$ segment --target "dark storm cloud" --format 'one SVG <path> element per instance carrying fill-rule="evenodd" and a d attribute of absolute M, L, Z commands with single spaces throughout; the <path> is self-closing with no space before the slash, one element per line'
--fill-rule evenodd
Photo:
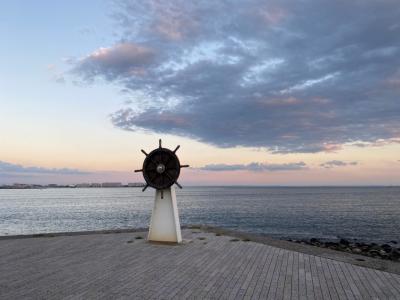
<path fill-rule="evenodd" d="M 319 165 L 322 167 L 327 168 L 339 167 L 346 166 L 353 166 L 358 165 L 358 162 L 354 161 L 352 162 L 348 162 L 337 160 L 331 160 L 333 161 L 328 161 Z"/>
<path fill-rule="evenodd" d="M 18 164 L 14 164 L 2 161 L 0 161 L 0 175 L 5 176 L 12 174 L 13 175 L 20 174 L 18 175 L 37 174 L 58 174 L 71 175 L 75 175 L 90 174 L 87 172 L 81 171 L 76 169 L 60 168 L 61 169 L 54 168 L 32 167 L 26 167 Z"/>
<path fill-rule="evenodd" d="M 345 143 L 373 143 L 400 137 L 400 6 L 398 1 L 256 1 L 177 1 L 119 1 L 115 15 L 120 25 L 121 38 L 115 45 L 97 50 L 76 62 L 73 71 L 88 82 L 98 78 L 120 85 L 133 102 L 112 115 L 112 122 L 118 127 L 128 130 L 146 130 L 185 136 L 221 147 L 245 146 L 266 148 L 276 153 L 335 151 Z"/>
<path fill-rule="evenodd" d="M 273 172 L 274 171 L 284 171 L 303 170 L 308 169 L 307 165 L 303 162 L 294 163 L 274 164 L 267 164 L 254 162 L 247 164 L 209 164 L 204 166 L 198 169 L 209 171 L 238 171 L 242 170 L 258 172 L 267 171 Z"/>

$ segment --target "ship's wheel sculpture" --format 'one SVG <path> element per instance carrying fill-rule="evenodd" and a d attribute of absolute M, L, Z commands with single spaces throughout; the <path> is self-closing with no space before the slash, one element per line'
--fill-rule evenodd
<path fill-rule="evenodd" d="M 177 181 L 180 174 L 180 169 L 190 165 L 181 165 L 176 153 L 180 146 L 178 145 L 173 151 L 162 147 L 162 142 L 160 138 L 159 143 L 159 147 L 147 154 L 144 150 L 141 150 L 146 157 L 141 170 L 135 170 L 135 172 L 142 172 L 146 183 L 143 189 L 144 192 L 149 186 L 156 189 L 155 201 L 150 224 L 148 239 L 149 241 L 168 242 L 176 242 L 178 243 L 182 241 L 180 227 L 175 191 L 172 185 L 176 184 L 179 188 L 183 188 Z"/>

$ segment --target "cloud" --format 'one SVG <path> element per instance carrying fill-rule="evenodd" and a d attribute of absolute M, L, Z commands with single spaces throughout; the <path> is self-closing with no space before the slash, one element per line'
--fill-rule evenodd
<path fill-rule="evenodd" d="M 54 64 L 49 64 L 47 67 L 48 72 L 50 73 L 51 77 L 52 80 L 58 83 L 63 84 L 66 82 L 64 75 L 61 71 L 59 71 L 57 66 Z"/>
<path fill-rule="evenodd" d="M 391 139 L 382 140 L 384 139 L 379 139 L 373 142 L 357 142 L 352 144 L 352 145 L 360 148 L 371 147 L 380 147 L 392 144 L 400 144 L 400 138 L 389 138 Z"/>
<path fill-rule="evenodd" d="M 346 166 L 353 166 L 358 165 L 358 162 L 356 161 L 348 162 L 337 160 L 331 160 L 333 161 L 328 161 L 319 165 L 322 167 L 327 168 L 341 167 Z"/>
<path fill-rule="evenodd" d="M 75 169 L 63 168 L 58 169 L 56 168 L 50 168 L 36 167 L 34 166 L 28 167 L 17 164 L 10 163 L 2 161 L 0 161 L 0 176 L 15 175 L 26 175 L 31 174 L 29 175 L 36 174 L 52 174 L 75 175 L 81 175 L 90 174 L 90 173 Z"/>
<path fill-rule="evenodd" d="M 98 78 L 120 85 L 132 102 L 113 114 L 111 120 L 115 126 L 127 130 L 165 133 L 188 137 L 220 147 L 260 147 L 276 153 L 336 151 L 344 144 L 357 142 L 369 144 L 400 137 L 400 109 L 398 81 L 400 70 L 400 28 L 399 23 L 400 7 L 397 0 L 377 1 L 319 1 L 315 0 L 297 1 L 191 1 L 175 0 L 171 1 L 119 1 L 114 14 L 118 24 L 119 40 L 113 45 L 96 50 L 81 59 L 71 60 L 73 74 L 85 82 L 91 82 Z"/>
<path fill-rule="evenodd" d="M 253 162 L 248 164 L 208 164 L 203 167 L 199 168 L 200 170 L 213 171 L 240 171 L 244 170 L 246 171 L 261 172 L 268 171 L 266 172 L 283 171 L 304 170 L 308 169 L 307 165 L 303 162 L 294 163 L 274 164 L 270 164 Z"/>
<path fill-rule="evenodd" d="M 81 74 L 86 73 L 86 79 L 94 78 L 96 76 L 100 76 L 110 81 L 121 78 L 146 76 L 146 68 L 152 61 L 154 56 L 153 54 L 153 50 L 147 47 L 133 43 L 125 43 L 120 43 L 108 48 L 100 48 L 79 61 L 79 66 L 75 71 Z"/>

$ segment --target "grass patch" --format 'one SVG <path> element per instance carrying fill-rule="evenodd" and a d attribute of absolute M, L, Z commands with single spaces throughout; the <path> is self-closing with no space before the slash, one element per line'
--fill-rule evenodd
<path fill-rule="evenodd" d="M 235 238 L 234 238 L 230 240 L 230 242 L 234 242 L 241 241 L 239 239 Z"/>
<path fill-rule="evenodd" d="M 242 241 L 247 242 L 252 241 L 250 239 L 246 238 L 244 239 L 242 239 Z"/>
<path fill-rule="evenodd" d="M 216 233 L 215 236 L 222 236 L 222 234 L 220 233 Z"/>
<path fill-rule="evenodd" d="M 140 236 L 136 236 L 135 239 L 142 239 L 144 238 Z"/>
<path fill-rule="evenodd" d="M 207 238 L 203 237 L 198 237 L 199 240 L 205 240 Z"/>
<path fill-rule="evenodd" d="M 191 225 L 187 227 L 190 229 L 199 229 L 202 227 L 198 225 Z"/>
<path fill-rule="evenodd" d="M 126 242 L 128 243 L 133 243 L 133 240 L 129 240 L 129 241 Z"/>

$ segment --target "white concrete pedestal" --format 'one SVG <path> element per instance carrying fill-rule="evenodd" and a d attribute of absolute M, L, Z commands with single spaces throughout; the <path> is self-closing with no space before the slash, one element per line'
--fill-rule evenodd
<path fill-rule="evenodd" d="M 173 186 L 163 191 L 163 198 L 161 198 L 161 190 L 156 190 L 154 206 L 152 213 L 150 226 L 149 228 L 148 241 L 166 242 L 181 243 L 182 241 L 181 231 L 179 218 L 177 205 L 176 200 L 175 190 Z"/>

